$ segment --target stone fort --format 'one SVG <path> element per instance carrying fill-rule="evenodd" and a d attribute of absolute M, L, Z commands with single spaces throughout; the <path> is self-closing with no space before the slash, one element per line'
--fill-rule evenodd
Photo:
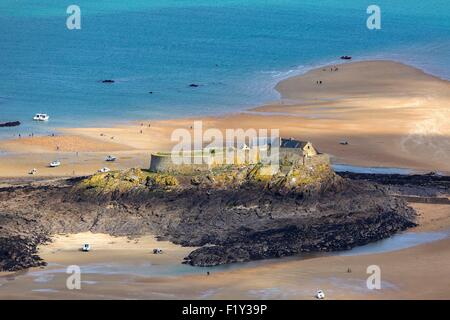
<path fill-rule="evenodd" d="M 267 138 L 260 141 L 253 141 L 251 148 L 245 144 L 226 148 L 212 148 L 189 152 L 181 154 L 176 162 L 174 159 L 172 153 L 156 153 L 151 155 L 150 167 L 150 171 L 155 172 L 188 173 L 194 171 L 207 171 L 213 168 L 231 164 L 230 161 L 226 161 L 225 157 L 232 154 L 233 158 L 231 162 L 234 165 L 248 165 L 260 163 L 264 163 L 264 156 L 270 156 L 274 148 L 274 143 L 268 142 Z M 278 151 L 279 167 L 281 171 L 284 167 L 301 166 L 315 166 L 321 164 L 329 164 L 330 160 L 328 154 L 319 153 L 309 141 L 302 141 L 291 138 L 280 138 L 276 145 Z"/>

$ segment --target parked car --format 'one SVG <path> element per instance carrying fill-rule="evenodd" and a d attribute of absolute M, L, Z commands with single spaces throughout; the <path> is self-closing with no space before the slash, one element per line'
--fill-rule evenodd
<path fill-rule="evenodd" d="M 325 295 L 323 291 L 322 290 L 318 290 L 316 294 L 316 298 L 321 300 L 325 298 Z"/>
<path fill-rule="evenodd" d="M 116 157 L 112 155 L 108 155 L 105 159 L 105 161 L 112 162 L 118 159 Z"/>
<path fill-rule="evenodd" d="M 53 161 L 48 165 L 53 168 L 55 167 L 59 167 L 61 164 L 62 163 L 58 160 L 54 160 L 56 161 Z"/>

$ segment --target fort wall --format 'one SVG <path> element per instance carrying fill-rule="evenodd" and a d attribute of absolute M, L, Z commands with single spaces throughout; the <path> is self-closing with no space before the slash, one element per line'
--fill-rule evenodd
<path fill-rule="evenodd" d="M 152 154 L 150 162 L 150 171 L 155 172 L 178 172 L 182 173 L 184 172 L 188 173 L 194 171 L 199 171 L 210 170 L 211 166 L 208 161 L 206 158 L 206 163 L 202 162 L 205 160 L 200 156 L 192 156 L 184 159 L 184 163 L 180 164 L 174 163 L 171 155 L 161 154 Z"/>
<path fill-rule="evenodd" d="M 174 162 L 170 154 L 151 154 L 150 171 L 157 172 L 167 172 L 190 173 L 194 171 L 207 171 L 214 167 L 220 167 L 222 163 L 216 163 L 216 160 L 222 155 L 203 155 L 203 158 L 200 154 L 196 155 L 190 155 L 183 158 L 183 163 L 179 164 Z M 304 156 L 302 151 L 298 149 L 292 149 L 284 148 L 280 150 L 280 163 L 281 167 L 285 167 L 295 165 L 316 166 L 322 164 L 330 164 L 330 157 L 326 154 L 319 154 L 312 156 Z M 251 160 L 248 164 L 257 163 Z"/>

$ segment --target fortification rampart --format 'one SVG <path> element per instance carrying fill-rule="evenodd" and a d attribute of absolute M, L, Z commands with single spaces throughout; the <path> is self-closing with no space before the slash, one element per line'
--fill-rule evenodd
<path fill-rule="evenodd" d="M 200 156 L 192 156 L 184 159 L 183 163 L 177 164 L 172 158 L 170 154 L 152 154 L 150 164 L 150 170 L 154 172 L 185 172 L 200 171 L 209 170 L 213 166 L 209 163 L 207 158 L 203 158 Z"/>
<path fill-rule="evenodd" d="M 217 163 L 217 159 L 219 155 L 202 155 L 200 154 L 185 156 L 180 163 L 176 163 L 170 154 L 151 154 L 150 170 L 154 172 L 167 172 L 190 173 L 197 171 L 207 171 L 215 167 L 220 167 L 222 163 Z M 327 154 L 318 154 L 314 156 L 303 156 L 303 153 L 292 149 L 288 149 L 280 151 L 280 163 L 281 167 L 286 167 L 294 165 L 316 166 L 322 164 L 330 164 L 330 159 Z"/>

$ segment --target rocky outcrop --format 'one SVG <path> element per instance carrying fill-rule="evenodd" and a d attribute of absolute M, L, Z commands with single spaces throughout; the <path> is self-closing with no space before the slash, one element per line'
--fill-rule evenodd
<path fill-rule="evenodd" d="M 338 174 L 345 178 L 355 180 L 366 181 L 384 185 L 390 194 L 398 195 L 408 199 L 417 198 L 425 199 L 421 202 L 436 203 L 449 203 L 447 199 L 450 199 L 450 176 L 445 176 L 434 173 L 422 174 L 401 175 L 399 174 L 376 174 L 360 173 L 342 172 Z"/>
<path fill-rule="evenodd" d="M 35 253 L 35 247 L 52 234 L 92 231 L 116 235 L 137 236 L 151 233 L 180 245 L 201 247 L 186 257 L 185 263 L 204 266 L 292 255 L 303 252 L 341 250 L 381 239 L 415 225 L 415 213 L 403 200 L 389 195 L 384 186 L 365 181 L 355 181 L 339 177 L 328 167 L 293 169 L 289 173 L 272 177 L 262 176 L 258 166 L 233 168 L 228 171 L 220 170 L 194 176 L 159 174 L 134 169 L 122 172 L 101 173 L 80 181 L 75 180 L 45 181 L 31 185 L 3 187 L 0 191 L 0 237 L 2 241 L 1 269 L 23 268 L 41 263 Z M 23 236 L 17 245 L 8 240 L 18 236 Z M 21 250 L 23 255 L 16 254 Z"/>
<path fill-rule="evenodd" d="M 37 254 L 37 246 L 47 241 L 48 238 L 41 236 L 34 237 L 16 236 L 9 237 L 0 237 L 0 271 L 15 271 L 32 267 L 45 266 L 46 264 Z"/>
<path fill-rule="evenodd" d="M 250 229 L 243 233 L 231 237 L 232 240 L 219 245 L 202 247 L 194 251 L 185 259 L 185 263 L 198 266 L 212 266 L 221 264 L 295 255 L 305 252 L 333 251 L 346 250 L 388 237 L 399 231 L 415 226 L 414 222 L 405 217 L 399 215 L 393 212 L 381 212 L 368 217 L 348 221 L 340 222 L 339 219 L 329 218 L 328 223 L 307 221 L 298 221 L 294 223 L 264 230 L 256 231 Z"/>
<path fill-rule="evenodd" d="M 10 122 L 6 122 L 0 123 L 0 127 L 13 127 L 18 126 L 22 123 L 19 121 L 14 121 Z"/>

